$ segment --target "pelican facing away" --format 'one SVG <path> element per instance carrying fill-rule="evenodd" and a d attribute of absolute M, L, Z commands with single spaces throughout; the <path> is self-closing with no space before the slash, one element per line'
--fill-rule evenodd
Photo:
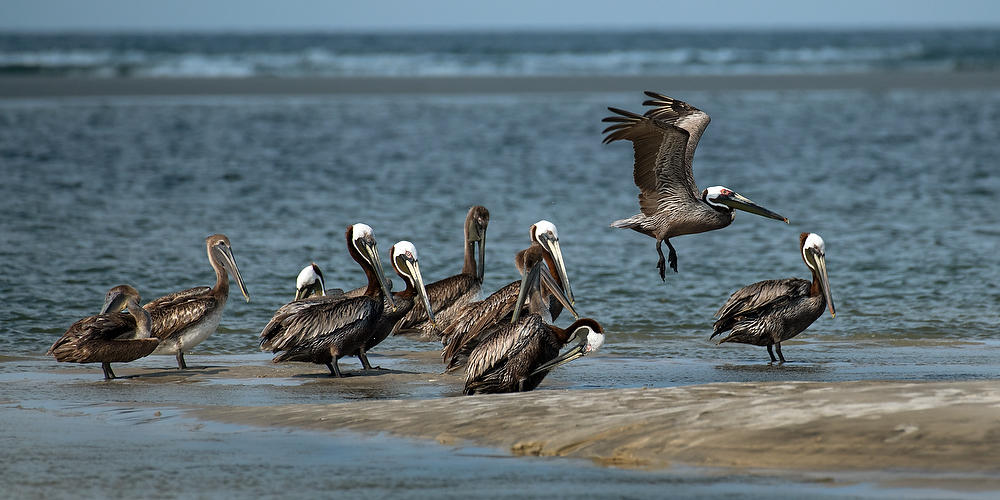
<path fill-rule="evenodd" d="M 179 369 L 187 369 L 183 353 L 188 351 L 217 330 L 229 293 L 229 273 L 235 278 L 240 289 L 247 302 L 250 298 L 233 255 L 229 238 L 222 234 L 215 234 L 206 238 L 206 248 L 210 264 L 216 273 L 216 282 L 214 287 L 197 287 L 173 293 L 154 300 L 143 306 L 149 313 L 152 319 L 152 334 L 161 341 L 153 354 L 175 354 Z"/>
<path fill-rule="evenodd" d="M 426 288 L 432 308 L 435 312 L 436 324 L 441 328 L 446 328 L 464 306 L 471 302 L 479 296 L 484 275 L 485 243 L 490 214 L 484 206 L 475 205 L 468 211 L 464 226 L 464 263 L 461 273 L 429 284 Z M 428 323 L 426 312 L 422 307 L 414 307 L 397 326 L 395 334 L 419 334 L 419 338 L 429 340 L 440 340 L 442 332 Z"/>
<path fill-rule="evenodd" d="M 332 375 L 342 377 L 337 361 L 340 357 L 357 355 L 362 361 L 364 368 L 369 369 L 363 345 L 372 337 L 377 321 L 383 313 L 385 305 L 383 301 L 387 302 L 392 311 L 395 307 L 387 286 L 372 229 L 369 225 L 357 223 L 347 227 L 345 235 L 349 253 L 365 272 L 369 284 L 361 297 L 326 296 L 297 300 L 280 308 L 261 332 L 260 349 L 277 353 L 273 362 L 301 361 L 327 365 Z"/>
<path fill-rule="evenodd" d="M 575 336 L 590 338 L 603 334 L 601 327 L 595 320 L 588 318 L 578 319 L 566 330 L 547 323 L 546 318 L 549 306 L 542 289 L 544 284 L 558 301 L 576 315 L 569 300 L 558 286 L 553 286 L 542 281 L 542 261 L 538 260 L 525 274 L 514 316 L 510 322 L 502 322 L 492 327 L 486 338 L 469 354 L 464 394 L 469 395 L 480 393 L 522 392 L 531 390 L 538 386 L 550 368 L 569 360 L 556 360 L 561 348 Z M 519 317 L 522 300 L 527 300 L 528 315 Z"/>
<path fill-rule="evenodd" d="M 442 339 L 446 346 L 442 356 L 445 363 L 451 371 L 464 365 L 465 356 L 458 356 L 459 353 L 468 352 L 478 343 L 478 333 L 490 325 L 500 322 L 506 317 L 513 314 L 524 279 L 511 282 L 481 301 L 471 302 L 459 311 L 451 323 L 444 331 Z M 574 301 L 559 243 L 558 232 L 554 224 L 546 220 L 541 220 L 530 227 L 531 247 L 518 253 L 515 259 L 515 265 L 524 277 L 530 270 L 535 262 L 544 260 L 551 275 L 544 278 L 554 280 L 572 305 Z M 549 297 L 550 307 L 548 311 L 551 320 L 556 320 L 562 309 L 562 304 L 554 297 Z"/>
<path fill-rule="evenodd" d="M 101 362 L 106 381 L 116 377 L 109 363 L 113 362 L 129 362 L 146 356 L 153 352 L 159 342 L 157 338 L 151 336 L 151 321 L 150 314 L 140 306 L 140 295 L 132 286 L 120 285 L 109 290 L 100 314 L 82 319 L 71 325 L 64 335 L 51 346 L 46 354 L 53 355 L 59 362 L 93 363 Z M 119 312 L 127 307 L 130 315 Z"/>
<path fill-rule="evenodd" d="M 835 309 L 830 290 L 825 258 L 825 244 L 821 237 L 814 233 L 800 233 L 800 247 L 801 257 L 812 272 L 812 282 L 796 278 L 760 281 L 737 290 L 716 314 L 719 318 L 714 324 L 714 331 L 710 338 L 731 330 L 730 334 L 718 342 L 733 342 L 766 346 L 772 362 L 785 362 L 780 343 L 794 337 L 803 331 L 823 314 L 824 309 L 828 307 L 832 317 L 835 317 Z M 774 356 L 772 345 L 777 347 L 778 360 Z"/>
<path fill-rule="evenodd" d="M 760 206 L 743 196 L 723 186 L 714 186 L 699 192 L 692 171 L 692 161 L 698 141 L 711 120 L 708 114 L 686 103 L 654 92 L 646 91 L 646 95 L 652 98 L 642 104 L 653 108 L 642 115 L 611 107 L 607 108 L 616 114 L 601 121 L 613 123 L 602 132 L 609 134 L 603 139 L 604 144 L 623 139 L 632 141 L 634 150 L 634 181 L 639 190 L 640 213 L 628 218 L 612 222 L 611 227 L 631 229 L 655 238 L 659 259 L 657 265 L 661 279 L 665 280 L 665 263 L 661 243 L 665 242 L 668 246 L 670 267 L 677 272 L 677 255 L 669 239 L 676 236 L 699 233 L 723 228 L 731 224 L 734 218 L 734 208 L 788 223 L 787 218 Z"/>

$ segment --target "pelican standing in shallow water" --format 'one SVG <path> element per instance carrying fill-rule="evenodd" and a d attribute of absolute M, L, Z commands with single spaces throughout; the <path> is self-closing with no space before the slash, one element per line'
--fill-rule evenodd
<path fill-rule="evenodd" d="M 724 228 L 732 223 L 736 209 L 787 222 L 787 218 L 760 206 L 743 196 L 723 186 L 714 186 L 699 192 L 692 173 L 693 157 L 700 138 L 710 121 L 709 115 L 687 103 L 647 90 L 646 95 L 653 98 L 642 103 L 653 108 L 642 115 L 611 107 L 607 108 L 616 114 L 601 121 L 614 123 L 602 132 L 609 134 L 603 139 L 604 144 L 623 139 L 632 141 L 634 150 L 634 181 L 639 190 L 640 213 L 628 218 L 612 222 L 611 227 L 631 229 L 655 238 L 659 259 L 657 265 L 661 279 L 665 280 L 666 265 L 661 246 L 664 241 L 669 248 L 669 266 L 677 272 L 677 255 L 669 239 L 676 236 L 699 233 Z"/>
<path fill-rule="evenodd" d="M 719 318 L 714 324 L 714 331 L 710 338 L 731 330 L 729 335 L 721 339 L 718 343 L 733 342 L 766 346 L 772 362 L 785 362 L 780 343 L 794 337 L 804 330 L 823 314 L 824 309 L 829 308 L 831 317 L 835 317 L 835 309 L 830 290 L 825 258 L 825 244 L 821 237 L 814 233 L 800 233 L 800 247 L 801 257 L 812 272 L 812 282 L 797 278 L 761 281 L 737 290 L 716 314 Z M 776 346 L 778 359 L 774 356 L 772 345 Z"/>
<path fill-rule="evenodd" d="M 233 275 L 247 303 L 250 298 L 233 255 L 229 239 L 224 234 L 215 234 L 206 238 L 206 247 L 209 261 L 215 272 L 216 280 L 214 287 L 197 287 L 173 293 L 159 298 L 143 306 L 149 312 L 152 319 L 152 334 L 161 340 L 153 354 L 175 354 L 179 369 L 187 369 L 184 354 L 215 332 L 220 322 L 223 309 L 229 296 L 229 275 Z"/>
<path fill-rule="evenodd" d="M 464 226 L 464 256 L 462 273 L 426 285 L 431 306 L 435 312 L 436 325 L 445 329 L 464 307 L 479 296 L 484 275 L 484 266 L 486 233 L 489 222 L 489 212 L 484 206 L 475 205 L 468 211 Z M 426 311 L 421 307 L 414 307 L 397 326 L 395 334 L 419 334 L 419 338 L 427 340 L 441 340 L 441 331 L 427 321 Z"/>
<path fill-rule="evenodd" d="M 539 258 L 525 273 L 512 320 L 494 325 L 483 341 L 469 354 L 464 394 L 469 395 L 480 393 L 526 392 L 536 388 L 551 368 L 570 360 L 572 356 L 559 357 L 559 350 L 576 335 L 595 340 L 593 345 L 599 346 L 598 337 L 603 343 L 603 330 L 595 320 L 588 318 L 578 319 L 566 330 L 547 323 L 549 304 L 543 292 L 543 287 L 576 316 L 576 312 L 561 289 L 553 283 L 543 281 L 543 261 Z M 523 301 L 527 301 L 528 315 L 520 315 Z"/>
<path fill-rule="evenodd" d="M 110 365 L 111 362 L 129 362 L 146 356 L 153 352 L 159 342 L 157 338 L 151 336 L 151 321 L 150 314 L 140 306 L 140 295 L 132 286 L 120 285 L 109 290 L 100 314 L 76 321 L 49 349 L 46 354 L 53 355 L 59 362 L 91 363 L 98 362 L 102 364 L 105 380 L 117 378 Z M 128 315 L 120 313 L 126 308 L 130 311 Z"/>
<path fill-rule="evenodd" d="M 347 227 L 345 235 L 349 253 L 365 272 L 368 282 L 364 295 L 357 297 L 324 296 L 295 301 L 282 307 L 262 330 L 260 343 L 261 349 L 277 353 L 273 362 L 298 361 L 326 364 L 333 376 L 342 377 L 337 360 L 344 356 L 358 355 L 366 371 L 370 368 L 363 345 L 373 336 L 377 321 L 383 313 L 386 301 L 391 311 L 395 309 L 383 272 L 372 228 L 367 225 L 358 223 Z"/>
<path fill-rule="evenodd" d="M 444 332 L 442 339 L 446 346 L 441 356 L 449 371 L 464 366 L 466 357 L 461 353 L 468 353 L 479 342 L 478 333 L 490 325 L 496 324 L 513 313 L 524 279 L 509 283 L 483 300 L 469 303 L 457 313 L 454 319 Z M 555 225 L 546 220 L 541 220 L 531 226 L 529 232 L 532 244 L 530 248 L 520 251 L 515 259 L 515 265 L 523 276 L 529 272 L 536 259 L 545 262 L 550 274 L 544 277 L 554 281 L 572 305 L 574 300 L 560 247 L 558 233 Z M 562 311 L 562 304 L 554 297 L 549 297 L 549 320 L 554 321 Z"/>

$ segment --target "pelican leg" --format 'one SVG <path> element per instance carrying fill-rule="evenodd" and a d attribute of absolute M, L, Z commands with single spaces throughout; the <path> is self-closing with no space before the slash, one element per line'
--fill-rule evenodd
<path fill-rule="evenodd" d="M 332 376 L 339 378 L 344 378 L 340 371 L 338 363 L 336 359 L 331 362 L 325 363 L 330 370 Z"/>
<path fill-rule="evenodd" d="M 188 368 L 184 359 L 184 356 L 183 351 L 179 350 L 178 351 L 176 355 L 176 358 L 178 366 L 178 369 L 186 369 Z"/>
<path fill-rule="evenodd" d="M 781 363 L 785 363 L 786 361 L 782 354 L 781 349 L 780 343 L 776 343 L 775 345 L 776 347 L 777 353 Z"/>
<path fill-rule="evenodd" d="M 117 378 L 113 371 L 109 362 L 102 362 L 102 367 L 104 374 L 106 380 L 111 380 Z"/>
<path fill-rule="evenodd" d="M 668 239 L 663 241 L 665 241 L 669 249 L 668 260 L 667 258 L 669 264 L 671 268 L 675 273 L 678 272 L 677 263 L 677 256 L 674 248 Z"/>
<path fill-rule="evenodd" d="M 772 363 L 777 361 L 777 358 L 775 358 L 772 347 L 772 345 L 767 345 L 766 347 Z M 779 348 L 779 354 L 780 352 L 780 346 Z"/>
<path fill-rule="evenodd" d="M 363 348 L 359 350 L 358 357 L 362 364 L 364 371 L 375 370 L 381 370 L 381 367 L 372 367 L 367 358 L 366 353 Z"/>
<path fill-rule="evenodd" d="M 656 248 L 659 258 L 657 265 L 661 280 L 665 282 L 665 258 L 662 251 L 661 245 L 663 240 L 657 240 Z"/>

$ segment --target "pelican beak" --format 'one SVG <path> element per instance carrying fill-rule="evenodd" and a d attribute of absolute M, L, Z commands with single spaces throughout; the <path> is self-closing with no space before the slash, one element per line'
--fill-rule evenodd
<path fill-rule="evenodd" d="M 822 291 L 827 302 L 831 317 L 835 317 L 835 308 L 830 289 L 825 259 L 825 255 L 813 254 L 814 259 L 820 279 Z"/>
<path fill-rule="evenodd" d="M 587 354 L 586 347 L 586 337 L 581 342 L 563 354 L 536 368 L 529 376 L 530 377 L 549 371 L 557 367 L 584 356 Z"/>
<path fill-rule="evenodd" d="M 719 202 L 724 204 L 731 208 L 740 210 L 761 216 L 789 223 L 787 218 L 775 212 L 769 210 L 757 204 L 751 200 L 737 193 L 733 192 L 731 195 L 718 198 Z"/>
<path fill-rule="evenodd" d="M 553 279 L 549 273 L 540 272 L 541 283 L 547 288 L 549 293 L 553 295 L 573 316 L 576 320 L 580 318 L 572 303 L 557 282 Z"/>
<path fill-rule="evenodd" d="M 361 241 L 359 246 L 362 251 L 367 254 L 366 257 L 373 266 L 375 270 L 376 277 L 382 289 L 384 296 L 388 302 L 393 312 L 397 310 L 393 300 L 390 288 L 385 277 L 381 260 L 378 253 L 376 245 L 373 239 L 370 241 Z"/>
<path fill-rule="evenodd" d="M 557 274 L 561 282 L 565 295 L 571 303 L 575 303 L 575 301 L 570 285 L 562 255 L 559 240 L 550 236 L 548 233 L 540 236 L 539 240 L 542 245 L 551 256 L 554 262 Z"/>
<path fill-rule="evenodd" d="M 105 302 L 99 314 L 105 314 L 121 312 L 126 307 L 128 299 L 126 295 L 120 292 L 115 291 L 107 294 Z"/>
<path fill-rule="evenodd" d="M 221 244 L 216 246 L 220 253 L 223 265 L 227 270 L 235 278 L 242 293 L 245 298 L 246 302 L 250 302 L 250 297 L 230 247 L 224 244 Z"/>
<path fill-rule="evenodd" d="M 406 259 L 405 264 L 409 270 L 409 274 L 413 279 L 415 283 L 417 291 L 421 298 L 426 311 L 428 319 L 435 331 L 438 327 L 434 318 L 431 306 L 419 268 L 419 263 L 415 260 Z"/>
<path fill-rule="evenodd" d="M 522 278 L 515 308 L 512 314 L 511 324 L 515 324 L 519 320 L 523 305 L 528 296 L 530 288 L 536 285 L 541 276 L 542 263 L 538 261 L 530 270 L 526 270 Z"/>

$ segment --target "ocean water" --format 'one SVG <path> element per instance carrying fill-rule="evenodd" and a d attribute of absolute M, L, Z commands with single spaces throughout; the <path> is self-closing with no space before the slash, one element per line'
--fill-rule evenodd
<path fill-rule="evenodd" d="M 253 300 L 247 305 L 237 295 L 228 302 L 220 330 L 195 350 L 195 355 L 254 354 L 257 335 L 274 310 L 292 298 L 297 271 L 313 260 L 325 270 L 328 286 L 355 287 L 365 278 L 345 250 L 344 227 L 358 221 L 373 226 L 384 259 L 393 242 L 407 238 L 417 246 L 427 283 L 456 273 L 461 269 L 462 223 L 469 205 L 482 204 L 491 209 L 484 290 L 489 292 L 517 278 L 512 255 L 528 244 L 528 226 L 542 218 L 556 223 L 580 314 L 598 319 L 609 333 L 603 354 L 553 378 L 555 384 L 605 387 L 753 379 L 768 357 L 762 348 L 708 342 L 714 313 L 735 289 L 761 279 L 810 276 L 797 251 L 799 231 L 816 232 L 824 236 L 837 318 L 825 315 L 784 349 L 785 357 L 807 368 L 784 376 L 814 380 L 873 378 L 976 378 L 997 376 L 1000 266 L 997 261 L 1000 183 L 995 167 L 1000 151 L 1000 92 L 692 92 L 678 95 L 714 117 L 694 160 L 698 186 L 725 185 L 790 218 L 791 225 L 742 213 L 724 230 L 675 238 L 680 272 L 659 281 L 653 239 L 607 225 L 638 210 L 628 143 L 600 144 L 605 106 L 640 109 L 641 93 L 510 94 L 457 96 L 353 95 L 322 97 L 105 98 L 0 101 L 0 263 L 0 353 L 38 358 L 76 319 L 98 312 L 107 288 L 129 282 L 147 299 L 215 280 L 204 251 L 205 235 L 227 233 Z M 391 337 L 382 349 L 437 350 L 438 345 Z"/>
<path fill-rule="evenodd" d="M 1000 29 L 913 30 L 707 31 L 604 31 L 371 34 L 365 33 L 182 33 L 48 34 L 0 33 L 0 75 L 63 75 L 104 77 L 377 76 L 482 76 L 708 74 L 769 74 L 834 73 L 900 70 L 951 72 L 1000 69 Z"/>

